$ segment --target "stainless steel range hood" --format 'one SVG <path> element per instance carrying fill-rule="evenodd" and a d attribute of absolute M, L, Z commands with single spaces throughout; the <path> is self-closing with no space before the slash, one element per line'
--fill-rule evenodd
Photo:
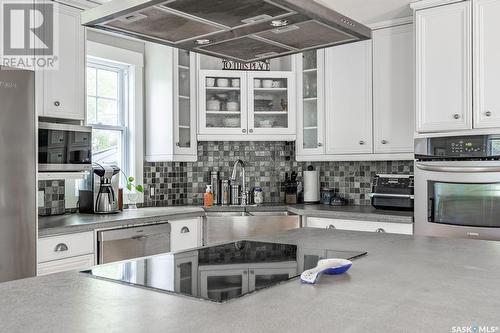
<path fill-rule="evenodd" d="M 371 29 L 328 8 L 314 0 L 153 0 L 114 0 L 95 8 L 85 11 L 82 15 L 82 25 L 118 33 L 138 38 L 147 41 L 155 42 L 208 55 L 244 62 L 268 59 L 313 49 L 328 47 L 372 38 Z"/>

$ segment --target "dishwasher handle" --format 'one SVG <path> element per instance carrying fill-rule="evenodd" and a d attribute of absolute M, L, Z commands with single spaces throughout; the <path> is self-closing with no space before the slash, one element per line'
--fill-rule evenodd
<path fill-rule="evenodd" d="M 119 240 L 128 239 L 142 239 L 152 235 L 170 233 L 171 231 L 171 227 L 169 223 L 164 223 L 160 224 L 146 225 L 138 227 L 124 228 L 108 230 L 98 231 L 98 240 L 99 242 Z"/>

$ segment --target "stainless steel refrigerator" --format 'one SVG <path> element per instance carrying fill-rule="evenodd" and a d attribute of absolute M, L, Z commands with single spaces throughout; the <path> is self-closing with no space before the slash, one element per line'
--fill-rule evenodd
<path fill-rule="evenodd" d="M 0 66 L 0 282 L 35 276 L 36 272 L 36 245 L 37 229 L 36 195 L 37 191 L 36 176 L 36 138 L 35 129 L 36 119 L 34 101 L 34 72 L 9 68 Z"/>

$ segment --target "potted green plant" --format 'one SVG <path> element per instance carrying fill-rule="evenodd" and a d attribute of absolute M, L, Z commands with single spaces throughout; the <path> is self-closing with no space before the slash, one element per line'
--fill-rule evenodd
<path fill-rule="evenodd" d="M 122 169 L 121 173 L 125 176 L 127 193 L 126 193 L 128 201 L 128 209 L 132 210 L 137 209 L 137 202 L 140 194 L 144 193 L 144 189 L 143 185 L 139 184 L 135 184 L 136 179 L 132 176 L 127 176 Z"/>

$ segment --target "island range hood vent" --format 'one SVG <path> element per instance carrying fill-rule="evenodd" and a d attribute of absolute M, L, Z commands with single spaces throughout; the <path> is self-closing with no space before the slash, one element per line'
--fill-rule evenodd
<path fill-rule="evenodd" d="M 328 47 L 372 38 L 371 29 L 344 16 L 313 0 L 160 0 L 114 0 L 82 13 L 82 24 L 89 27 L 105 30 L 137 38 L 142 40 L 159 43 L 199 53 L 242 62 L 249 62 L 263 60 L 320 48 Z"/>

